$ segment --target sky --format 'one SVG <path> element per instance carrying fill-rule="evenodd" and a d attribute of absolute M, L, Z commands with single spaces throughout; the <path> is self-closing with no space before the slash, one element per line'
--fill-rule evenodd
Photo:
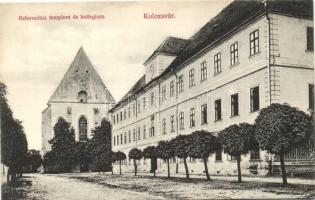
<path fill-rule="evenodd" d="M 171 36 L 188 39 L 212 18 L 222 10 L 232 0 L 215 0 L 217 1 L 155 2 L 99 2 L 89 3 L 85 2 L 57 3 L 20 3 L 0 4 L 0 80 L 8 86 L 8 99 L 15 118 L 22 121 L 28 141 L 29 149 L 41 149 L 41 112 L 46 108 L 48 100 L 62 79 L 81 45 L 90 59 L 94 67 L 117 102 L 144 73 L 144 62 L 166 37 Z M 103 15 L 105 19 L 93 20 L 86 19 L 54 20 L 19 20 L 19 16 L 73 16 L 73 15 Z M 166 19 L 144 19 L 145 13 L 164 14 L 172 13 L 176 18 Z"/>

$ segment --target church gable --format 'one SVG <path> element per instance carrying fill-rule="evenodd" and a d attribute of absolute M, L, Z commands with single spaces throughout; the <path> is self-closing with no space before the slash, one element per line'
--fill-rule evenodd
<path fill-rule="evenodd" d="M 95 70 L 89 59 L 84 51 L 82 46 L 77 53 L 74 59 L 65 75 L 55 91 L 49 100 L 49 102 L 77 102 L 100 103 L 114 103 L 114 99 L 108 90 L 98 74 Z"/>

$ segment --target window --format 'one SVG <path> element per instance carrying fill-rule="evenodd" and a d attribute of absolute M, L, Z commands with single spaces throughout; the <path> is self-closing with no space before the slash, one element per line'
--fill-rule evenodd
<path fill-rule="evenodd" d="M 139 126 L 138 131 L 138 140 L 141 140 L 141 128 Z"/>
<path fill-rule="evenodd" d="M 219 99 L 215 101 L 215 121 L 221 120 L 222 119 L 221 116 L 221 99 Z"/>
<path fill-rule="evenodd" d="M 206 61 L 205 61 L 201 63 L 201 81 L 203 81 L 207 79 L 207 65 Z"/>
<path fill-rule="evenodd" d="M 143 126 L 143 139 L 146 139 L 146 126 Z"/>
<path fill-rule="evenodd" d="M 117 135 L 117 145 L 119 145 L 119 135 Z"/>
<path fill-rule="evenodd" d="M 139 101 L 138 99 L 138 113 L 142 112 L 141 111 L 140 99 Z"/>
<path fill-rule="evenodd" d="M 133 142 L 137 141 L 136 140 L 136 131 L 137 130 L 133 129 Z"/>
<path fill-rule="evenodd" d="M 250 153 L 250 160 L 260 160 L 260 150 L 259 149 L 257 150 L 251 150 Z"/>
<path fill-rule="evenodd" d="M 166 121 L 164 117 L 162 120 L 162 133 L 165 134 L 166 134 Z"/>
<path fill-rule="evenodd" d="M 259 110 L 259 86 L 255 87 L 250 89 L 250 111 L 253 112 Z"/>
<path fill-rule="evenodd" d="M 93 111 L 95 115 L 99 114 L 99 108 L 93 108 Z"/>
<path fill-rule="evenodd" d="M 151 106 L 155 105 L 154 104 L 154 92 L 152 92 L 151 95 Z"/>
<path fill-rule="evenodd" d="M 67 107 L 67 114 L 71 114 L 72 112 L 72 108 L 71 107 Z"/>
<path fill-rule="evenodd" d="M 120 121 L 122 121 L 123 120 L 122 111 L 120 113 Z"/>
<path fill-rule="evenodd" d="M 183 75 L 182 75 L 178 77 L 178 83 L 177 81 L 178 89 L 178 93 L 184 92 L 183 91 L 183 86 L 184 88 L 183 81 Z"/>
<path fill-rule="evenodd" d="M 231 66 L 232 66 L 238 63 L 238 42 L 236 42 L 230 46 L 230 54 Z"/>
<path fill-rule="evenodd" d="M 222 150 L 217 150 L 215 153 L 215 161 L 222 161 Z"/>
<path fill-rule="evenodd" d="M 131 109 L 132 108 L 128 107 L 128 118 L 132 117 L 131 116 Z"/>
<path fill-rule="evenodd" d="M 135 116 L 135 104 L 133 104 L 133 116 Z"/>
<path fill-rule="evenodd" d="M 116 118 L 114 114 L 113 116 L 113 121 L 114 125 L 116 121 Z"/>
<path fill-rule="evenodd" d="M 174 95 L 174 81 L 171 81 L 170 84 L 170 97 L 173 97 Z"/>
<path fill-rule="evenodd" d="M 87 101 L 87 93 L 84 91 L 80 91 L 78 94 L 79 101 L 82 103 L 86 103 Z"/>
<path fill-rule="evenodd" d="M 315 110 L 314 109 L 314 85 L 313 84 L 309 84 L 309 109 Z"/>
<path fill-rule="evenodd" d="M 227 154 L 227 159 L 230 161 L 236 161 L 237 159 L 237 157 L 236 156 L 228 155 Z"/>
<path fill-rule="evenodd" d="M 117 122 L 119 122 L 119 114 L 118 113 L 116 114 Z"/>
<path fill-rule="evenodd" d="M 166 97 L 166 86 L 163 86 L 162 89 L 162 101 L 165 101 Z"/>
<path fill-rule="evenodd" d="M 250 33 L 250 56 L 252 56 L 258 53 L 259 51 L 259 32 L 260 31 L 256 30 Z"/>
<path fill-rule="evenodd" d="M 169 128 L 171 128 L 171 132 L 175 132 L 174 118 L 174 115 L 170 116 L 170 123 L 171 127 Z"/>
<path fill-rule="evenodd" d="M 239 115 L 239 111 L 238 94 L 233 94 L 235 95 L 231 95 L 231 115 L 232 117 L 235 116 Z"/>
<path fill-rule="evenodd" d="M 190 127 L 195 127 L 195 110 L 196 109 L 192 108 L 190 110 Z"/>
<path fill-rule="evenodd" d="M 124 110 L 124 120 L 126 120 L 126 110 Z"/>
<path fill-rule="evenodd" d="M 79 120 L 79 141 L 86 141 L 87 139 L 87 121 L 85 117 L 81 116 Z"/>
<path fill-rule="evenodd" d="M 217 53 L 214 57 L 214 73 L 217 74 L 221 72 L 221 53 Z"/>
<path fill-rule="evenodd" d="M 123 134 L 120 134 L 121 144 L 123 144 Z"/>
<path fill-rule="evenodd" d="M 151 126 L 149 135 L 150 137 L 154 137 L 155 132 L 154 131 L 154 115 L 152 115 L 151 118 Z"/>
<path fill-rule="evenodd" d="M 124 144 L 127 144 L 127 135 L 125 131 L 124 136 Z"/>
<path fill-rule="evenodd" d="M 143 101 L 143 110 L 145 110 L 146 106 L 146 98 L 144 96 Z"/>
<path fill-rule="evenodd" d="M 191 69 L 189 72 L 189 87 L 191 87 L 195 85 L 194 74 L 194 69 Z"/>
<path fill-rule="evenodd" d="M 116 137 L 112 138 L 115 140 L 113 142 L 115 147 L 116 143 Z"/>
<path fill-rule="evenodd" d="M 181 112 L 179 115 L 180 126 L 180 130 L 183 130 L 184 128 L 184 112 Z"/>
<path fill-rule="evenodd" d="M 314 35 L 313 27 L 307 27 L 307 51 L 312 51 L 314 50 L 314 46 L 313 41 L 314 43 L 313 36 L 314 38 L 313 33 Z"/>
<path fill-rule="evenodd" d="M 129 129 L 128 134 L 128 142 L 131 143 L 131 131 Z"/>
<path fill-rule="evenodd" d="M 201 106 L 201 124 L 207 124 L 207 104 L 205 104 Z"/>

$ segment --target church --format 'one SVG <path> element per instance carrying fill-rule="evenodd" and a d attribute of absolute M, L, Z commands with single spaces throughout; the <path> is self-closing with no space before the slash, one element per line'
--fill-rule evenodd
<path fill-rule="evenodd" d="M 56 89 L 48 101 L 47 106 L 42 112 L 42 155 L 51 150 L 51 147 L 48 141 L 52 139 L 54 135 L 54 131 L 53 130 L 54 126 L 60 117 L 71 123 L 71 125 L 75 130 L 75 137 L 76 141 L 85 141 L 91 137 L 91 130 L 100 125 L 103 118 L 108 118 L 108 110 L 115 104 L 115 100 L 94 68 L 91 62 L 81 46 L 66 73 Z"/>

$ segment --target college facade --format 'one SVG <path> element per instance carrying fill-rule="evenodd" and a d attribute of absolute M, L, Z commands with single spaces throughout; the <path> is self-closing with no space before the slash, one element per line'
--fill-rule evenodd
<path fill-rule="evenodd" d="M 206 24 L 195 34 L 189 40 L 171 37 L 166 38 L 161 44 L 144 63 L 145 73 L 119 102 L 109 110 L 110 119 L 113 127 L 112 136 L 112 151 L 123 151 L 127 156 L 123 166 L 123 171 L 133 171 L 133 163 L 128 158 L 128 152 L 135 147 L 143 150 L 147 146 L 155 145 L 162 140 L 169 140 L 179 135 L 189 134 L 198 130 L 205 130 L 217 133 L 230 125 L 244 122 L 253 123 L 260 109 L 268 106 L 272 103 L 287 103 L 309 113 L 314 110 L 313 21 L 313 2 L 309 1 L 234 1 Z M 272 159 L 274 166 L 278 164 L 276 155 L 270 155 L 264 151 L 253 151 L 242 157 L 241 167 L 244 174 L 249 173 L 252 165 L 258 166 L 258 173 L 267 173 L 268 160 Z M 237 174 L 235 158 L 222 152 L 216 152 L 208 160 L 210 174 Z M 311 156 L 314 152 L 314 147 L 309 145 L 300 150 L 293 150 L 286 160 L 288 165 L 302 165 L 309 169 L 314 169 L 314 160 Z M 189 159 L 189 170 L 193 173 L 203 173 L 203 164 L 200 160 Z M 175 171 L 184 172 L 184 166 L 181 159 L 173 158 L 171 170 Z M 143 159 L 138 162 L 138 170 L 150 172 L 150 162 Z M 167 170 L 164 160 L 159 160 L 157 171 L 162 173 Z M 114 165 L 114 171 L 119 166 Z"/>

